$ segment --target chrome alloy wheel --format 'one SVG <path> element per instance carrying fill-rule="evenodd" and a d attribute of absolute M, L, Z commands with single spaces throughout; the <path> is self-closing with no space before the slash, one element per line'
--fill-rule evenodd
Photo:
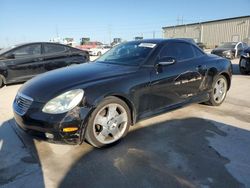
<path fill-rule="evenodd" d="M 219 78 L 216 83 L 214 87 L 213 93 L 214 101 L 217 103 L 221 103 L 224 99 L 226 95 L 227 89 L 227 81 L 223 78 Z"/>
<path fill-rule="evenodd" d="M 93 129 L 94 135 L 97 140 L 103 144 L 109 144 L 114 142 L 120 139 L 126 130 L 126 128 L 128 125 L 128 115 L 124 107 L 116 103 L 110 103 L 105 106 L 99 110 L 94 119 L 94 124 Z"/>

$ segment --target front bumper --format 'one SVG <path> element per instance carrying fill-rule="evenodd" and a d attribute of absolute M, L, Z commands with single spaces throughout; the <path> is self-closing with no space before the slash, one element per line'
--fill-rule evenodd
<path fill-rule="evenodd" d="M 17 110 L 17 105 L 15 102 L 13 103 L 14 117 L 17 125 L 24 131 L 40 139 L 49 141 L 50 142 L 58 142 L 70 144 L 78 144 L 84 141 L 82 137 L 86 122 L 91 109 L 86 107 L 77 107 L 70 111 L 66 113 L 62 114 L 49 114 L 43 113 L 36 103 L 34 102 L 26 113 L 22 116 Z M 77 131 L 67 132 L 63 132 L 63 128 L 74 127 L 78 128 Z"/>
<path fill-rule="evenodd" d="M 234 54 L 233 52 L 228 53 L 220 52 L 212 52 L 210 53 L 224 58 L 231 59 L 233 59 L 235 55 Z"/>

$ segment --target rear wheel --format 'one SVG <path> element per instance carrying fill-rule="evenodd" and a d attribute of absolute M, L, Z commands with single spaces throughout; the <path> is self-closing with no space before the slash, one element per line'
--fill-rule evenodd
<path fill-rule="evenodd" d="M 212 86 L 212 90 L 210 94 L 210 101 L 209 99 L 208 104 L 214 106 L 218 106 L 222 104 L 226 97 L 227 92 L 228 88 L 228 85 L 227 80 L 224 75 L 220 75 L 215 78 L 215 79 Z"/>
<path fill-rule="evenodd" d="M 86 130 L 85 135 L 86 140 L 92 145 L 99 148 L 105 146 L 109 145 L 116 142 L 126 135 L 129 129 L 131 122 L 131 116 L 129 108 L 126 103 L 118 98 L 114 97 L 108 97 L 104 99 L 92 113 L 90 116 Z"/>
<path fill-rule="evenodd" d="M 247 72 L 245 67 L 246 67 L 247 60 L 245 58 L 241 58 L 239 63 L 239 67 L 240 73 L 244 75 L 247 74 L 249 73 Z"/>

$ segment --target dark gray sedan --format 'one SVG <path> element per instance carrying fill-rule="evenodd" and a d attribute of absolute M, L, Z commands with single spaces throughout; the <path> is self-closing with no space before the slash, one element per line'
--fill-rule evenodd
<path fill-rule="evenodd" d="M 26 81 L 31 78 L 38 74 L 51 70 L 72 65 L 73 64 L 79 64 L 84 63 L 89 61 L 89 56 L 88 52 L 84 51 L 68 46 L 60 44 L 55 43 L 39 42 L 31 43 L 13 46 L 5 49 L 0 50 L 0 88 L 4 85 L 12 83 L 16 83 Z"/>

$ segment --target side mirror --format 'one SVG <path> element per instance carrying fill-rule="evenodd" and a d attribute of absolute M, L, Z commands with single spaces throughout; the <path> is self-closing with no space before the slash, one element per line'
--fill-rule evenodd
<path fill-rule="evenodd" d="M 171 57 L 161 57 L 163 58 L 159 58 L 157 63 L 155 67 L 156 73 L 157 74 L 161 73 L 163 71 L 163 67 L 166 66 L 171 65 L 176 63 L 176 59 Z"/>
<path fill-rule="evenodd" d="M 159 59 L 157 64 L 163 66 L 171 65 L 175 63 L 176 63 L 176 59 L 171 57 L 164 57 Z"/>

